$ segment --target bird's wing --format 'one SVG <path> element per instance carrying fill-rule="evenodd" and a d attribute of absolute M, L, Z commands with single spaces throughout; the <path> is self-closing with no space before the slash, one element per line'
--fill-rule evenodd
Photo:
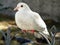
<path fill-rule="evenodd" d="M 48 31 L 47 30 L 46 24 L 45 23 L 42 19 L 38 13 L 34 12 L 33 15 L 34 13 L 33 17 L 35 22 L 40 29 L 41 27 L 41 31 L 42 30 L 44 34 L 48 34 L 49 35 Z"/>
<path fill-rule="evenodd" d="M 39 26 L 43 28 L 46 28 L 46 24 L 45 23 L 42 19 L 38 13 L 34 12 L 33 11 L 33 16 L 34 20 L 37 24 Z"/>

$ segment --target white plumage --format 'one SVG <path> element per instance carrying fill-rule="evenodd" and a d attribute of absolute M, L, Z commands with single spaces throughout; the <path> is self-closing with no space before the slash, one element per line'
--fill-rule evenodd
<path fill-rule="evenodd" d="M 16 8 L 13 10 L 18 10 L 15 15 L 15 20 L 18 27 L 23 30 L 35 30 L 40 31 L 47 35 L 49 35 L 48 31 L 47 30 L 46 24 L 45 23 L 42 19 L 38 13 L 32 11 L 26 3 L 21 3 L 23 2 L 19 3 L 18 3 Z"/>

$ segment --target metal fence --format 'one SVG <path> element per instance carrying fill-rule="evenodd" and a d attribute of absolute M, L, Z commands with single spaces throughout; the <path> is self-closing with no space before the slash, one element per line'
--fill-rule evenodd
<path fill-rule="evenodd" d="M 49 45 L 55 45 L 55 40 L 56 30 L 57 30 L 55 26 L 52 26 L 52 27 L 49 32 L 51 40 L 51 43 L 48 39 L 43 33 L 39 32 L 40 36 L 41 35 L 47 40 L 48 44 Z M 11 27 L 8 27 L 8 30 L 5 32 L 1 30 L 0 29 L 0 34 L 1 32 L 5 40 L 5 45 L 10 45 L 12 38 L 10 32 L 11 34 Z M 20 37 L 18 38 L 24 41 L 25 39 L 26 41 L 32 43 L 36 43 L 34 41 L 26 39 Z M 16 37 L 18 40 L 17 36 L 15 36 L 20 30 L 17 30 L 15 33 L 14 37 Z M 27 44 L 27 43 L 26 42 L 26 44 Z"/>

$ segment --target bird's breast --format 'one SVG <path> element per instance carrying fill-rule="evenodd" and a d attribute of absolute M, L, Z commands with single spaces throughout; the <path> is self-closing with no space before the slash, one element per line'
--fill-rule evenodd
<path fill-rule="evenodd" d="M 16 14 L 15 19 L 16 23 L 18 27 L 24 30 L 30 30 L 34 29 L 34 23 L 32 18 L 27 15 L 28 16 L 22 15 L 17 16 Z"/>

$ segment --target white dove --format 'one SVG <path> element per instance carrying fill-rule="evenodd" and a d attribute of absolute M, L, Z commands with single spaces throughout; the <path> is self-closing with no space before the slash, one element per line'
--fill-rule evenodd
<path fill-rule="evenodd" d="M 45 23 L 39 14 L 31 10 L 27 4 L 22 2 L 18 3 L 16 8 L 13 9 L 18 11 L 16 12 L 15 16 L 15 20 L 18 27 L 23 30 L 35 30 L 39 32 L 43 32 L 44 34 L 49 35 L 47 28 Z"/>

